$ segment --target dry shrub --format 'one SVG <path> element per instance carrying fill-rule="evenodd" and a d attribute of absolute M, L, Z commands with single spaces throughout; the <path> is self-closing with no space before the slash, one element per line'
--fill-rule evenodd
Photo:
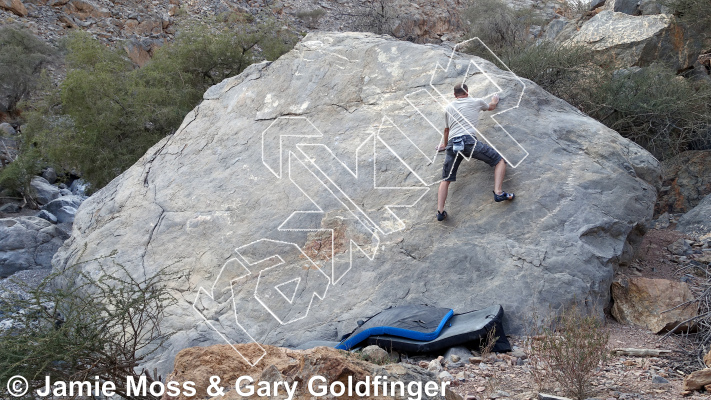
<path fill-rule="evenodd" d="M 592 379 L 597 368 L 606 361 L 609 353 L 607 345 L 609 334 L 598 317 L 589 314 L 574 305 L 563 312 L 548 325 L 540 329 L 540 334 L 530 337 L 527 344 L 529 348 L 531 372 L 535 382 L 542 390 L 552 381 L 560 385 L 567 394 L 578 400 L 587 399 L 592 393 Z"/>

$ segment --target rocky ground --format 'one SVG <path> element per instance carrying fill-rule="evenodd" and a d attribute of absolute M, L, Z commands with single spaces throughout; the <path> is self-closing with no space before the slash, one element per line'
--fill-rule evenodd
<path fill-rule="evenodd" d="M 645 328 L 633 325 L 623 325 L 608 316 L 605 329 L 609 332 L 608 349 L 627 348 L 665 350 L 672 351 L 668 356 L 654 357 L 641 357 L 614 355 L 594 373 L 592 398 L 604 400 L 623 399 L 658 400 L 668 400 L 684 398 L 695 399 L 708 398 L 708 393 L 683 391 L 684 377 L 702 366 L 693 354 L 695 346 L 685 335 L 657 335 Z M 510 336 L 514 351 L 508 354 L 494 354 L 481 358 L 479 353 L 472 353 L 475 362 L 454 368 L 447 368 L 447 359 L 441 358 L 441 370 L 449 373 L 453 380 L 453 390 L 464 398 L 472 396 L 477 399 L 538 399 L 538 391 L 562 396 L 566 395 L 559 385 L 549 383 L 541 389 L 528 361 L 525 336 Z M 705 259 L 711 251 L 708 245 L 692 246 L 700 242 L 674 229 L 679 214 L 655 222 L 661 229 L 650 229 L 645 236 L 637 254 L 628 271 L 630 275 L 651 278 L 660 278 L 687 282 L 694 291 L 704 282 L 700 276 L 687 273 L 687 267 L 695 262 L 709 262 Z M 432 358 L 416 357 L 403 361 L 429 367 Z M 688 249 L 681 244 L 685 240 L 692 242 Z M 691 252 L 688 256 L 681 255 L 685 250 Z"/>

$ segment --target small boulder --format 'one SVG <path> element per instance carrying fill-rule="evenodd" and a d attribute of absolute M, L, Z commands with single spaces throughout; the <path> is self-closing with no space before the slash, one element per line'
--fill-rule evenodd
<path fill-rule="evenodd" d="M 444 382 L 446 381 L 450 382 L 454 380 L 454 378 L 449 372 L 445 371 L 441 371 L 438 375 L 439 380 Z"/>
<path fill-rule="evenodd" d="M 444 356 L 444 361 L 447 368 L 456 368 L 469 363 L 469 359 L 471 356 L 471 351 L 465 347 L 462 346 L 453 347 L 448 349 Z"/>
<path fill-rule="evenodd" d="M 700 390 L 705 386 L 711 384 L 711 368 L 707 368 L 693 372 L 685 377 L 683 383 L 683 390 L 687 391 Z"/>
<path fill-rule="evenodd" d="M 0 136 L 11 136 L 16 134 L 16 131 L 11 124 L 4 122 L 6 123 L 0 123 Z M 2 2 L 2 0 L 0 0 L 0 5 Z"/>
<path fill-rule="evenodd" d="M 639 277 L 620 276 L 612 283 L 611 290 L 614 302 L 611 311 L 613 316 L 620 322 L 626 324 L 632 324 L 649 328 L 655 333 L 665 332 L 673 329 L 680 323 L 697 315 L 698 305 L 694 300 L 694 296 L 685 282 L 675 281 L 664 279 L 654 279 Z M 692 324 L 685 324 L 676 329 L 676 333 L 691 330 Z M 693 301 L 683 307 L 676 307 L 689 301 Z"/>
<path fill-rule="evenodd" d="M 42 173 L 42 177 L 48 181 L 48 183 L 53 184 L 55 183 L 57 179 L 57 175 L 54 169 L 50 167 L 45 169 Z"/>
<path fill-rule="evenodd" d="M 538 398 L 538 400 L 573 400 L 566 397 L 558 396 L 550 394 L 539 393 Z"/>
<path fill-rule="evenodd" d="M 680 256 L 688 255 L 691 249 L 690 245 L 683 238 L 677 240 L 668 246 L 667 248 L 672 254 Z"/>
<path fill-rule="evenodd" d="M 697 206 L 683 215 L 679 220 L 676 229 L 687 234 L 697 236 L 703 236 L 711 233 L 711 195 L 707 195 L 703 199 Z"/>
<path fill-rule="evenodd" d="M 36 216 L 54 224 L 56 224 L 58 221 L 57 217 L 51 213 L 45 210 L 41 210 Z"/>
<path fill-rule="evenodd" d="M 605 5 L 606 0 L 594 0 L 589 3 L 589 5 L 588 10 L 591 11 L 596 9 Z"/>
<path fill-rule="evenodd" d="M 670 382 L 666 379 L 663 377 L 656 375 L 652 378 L 652 383 L 659 384 L 669 384 Z"/>
<path fill-rule="evenodd" d="M 376 364 L 382 364 L 387 362 L 390 358 L 388 352 L 376 345 L 371 345 L 366 347 L 362 350 L 362 354 L 365 359 Z"/>
<path fill-rule="evenodd" d="M 84 199 L 80 196 L 73 195 L 69 196 L 63 196 L 51 201 L 41 208 L 55 215 L 59 223 L 63 223 L 67 222 L 72 223 L 79 207 Z"/>
<path fill-rule="evenodd" d="M 85 196 L 86 194 L 86 190 L 88 189 L 89 185 L 89 184 L 85 182 L 81 179 L 78 179 L 73 181 L 69 187 L 69 189 L 72 193 L 72 194 L 80 196 Z"/>
<path fill-rule="evenodd" d="M 30 186 L 34 190 L 35 194 L 35 198 L 40 205 L 44 205 L 59 197 L 59 189 L 55 186 L 51 185 L 45 178 L 41 177 L 34 177 L 31 182 Z"/>
<path fill-rule="evenodd" d="M 711 191 L 711 150 L 694 150 L 685 152 L 662 162 L 663 182 L 655 207 L 655 214 L 672 213 L 687 213 L 699 204 Z"/>
<path fill-rule="evenodd" d="M 435 359 L 431 361 L 430 362 L 427 367 L 427 370 L 431 372 L 438 373 L 442 370 L 442 366 L 439 360 Z"/>
<path fill-rule="evenodd" d="M 21 207 L 16 203 L 10 203 L 0 206 L 0 212 L 5 213 L 17 213 L 21 211 Z"/>
<path fill-rule="evenodd" d="M 28 15 L 28 12 L 21 0 L 0 0 L 0 8 L 4 9 L 13 13 L 21 17 L 24 17 Z"/>

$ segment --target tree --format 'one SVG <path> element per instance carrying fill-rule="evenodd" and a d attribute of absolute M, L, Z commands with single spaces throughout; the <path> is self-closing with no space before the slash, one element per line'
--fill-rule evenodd
<path fill-rule="evenodd" d="M 11 117 L 16 115 L 18 103 L 27 97 L 34 88 L 43 68 L 54 61 L 56 54 L 56 50 L 43 42 L 31 33 L 24 29 L 8 25 L 0 27 L 0 68 L 1 72 L 0 77 L 0 112 L 9 113 Z"/>
<path fill-rule="evenodd" d="M 157 50 L 154 58 L 141 68 L 136 68 L 120 49 L 105 46 L 85 32 L 78 32 L 70 36 L 67 42 L 67 76 L 58 89 L 58 94 L 47 95 L 47 99 L 56 98 L 59 102 L 38 102 L 37 112 L 30 113 L 25 142 L 36 144 L 43 161 L 65 170 L 77 170 L 95 188 L 100 188 L 132 165 L 153 145 L 167 135 L 174 133 L 187 113 L 201 101 L 203 93 L 211 86 L 230 76 L 237 75 L 251 64 L 262 59 L 272 60 L 294 47 L 296 36 L 269 23 L 253 24 L 238 23 L 213 26 L 197 25 L 184 27 L 172 42 Z"/>

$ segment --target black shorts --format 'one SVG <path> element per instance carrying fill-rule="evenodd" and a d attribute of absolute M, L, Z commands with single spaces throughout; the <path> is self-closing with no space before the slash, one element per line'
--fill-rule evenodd
<path fill-rule="evenodd" d="M 455 153 L 452 149 L 452 140 L 450 139 L 446 148 L 446 155 L 443 168 L 442 177 L 443 181 L 455 182 L 457 171 L 465 155 L 483 161 L 492 167 L 496 166 L 502 159 L 501 155 L 495 150 L 484 142 L 479 141 L 468 135 L 465 138 L 465 145 L 463 151 Z"/>

